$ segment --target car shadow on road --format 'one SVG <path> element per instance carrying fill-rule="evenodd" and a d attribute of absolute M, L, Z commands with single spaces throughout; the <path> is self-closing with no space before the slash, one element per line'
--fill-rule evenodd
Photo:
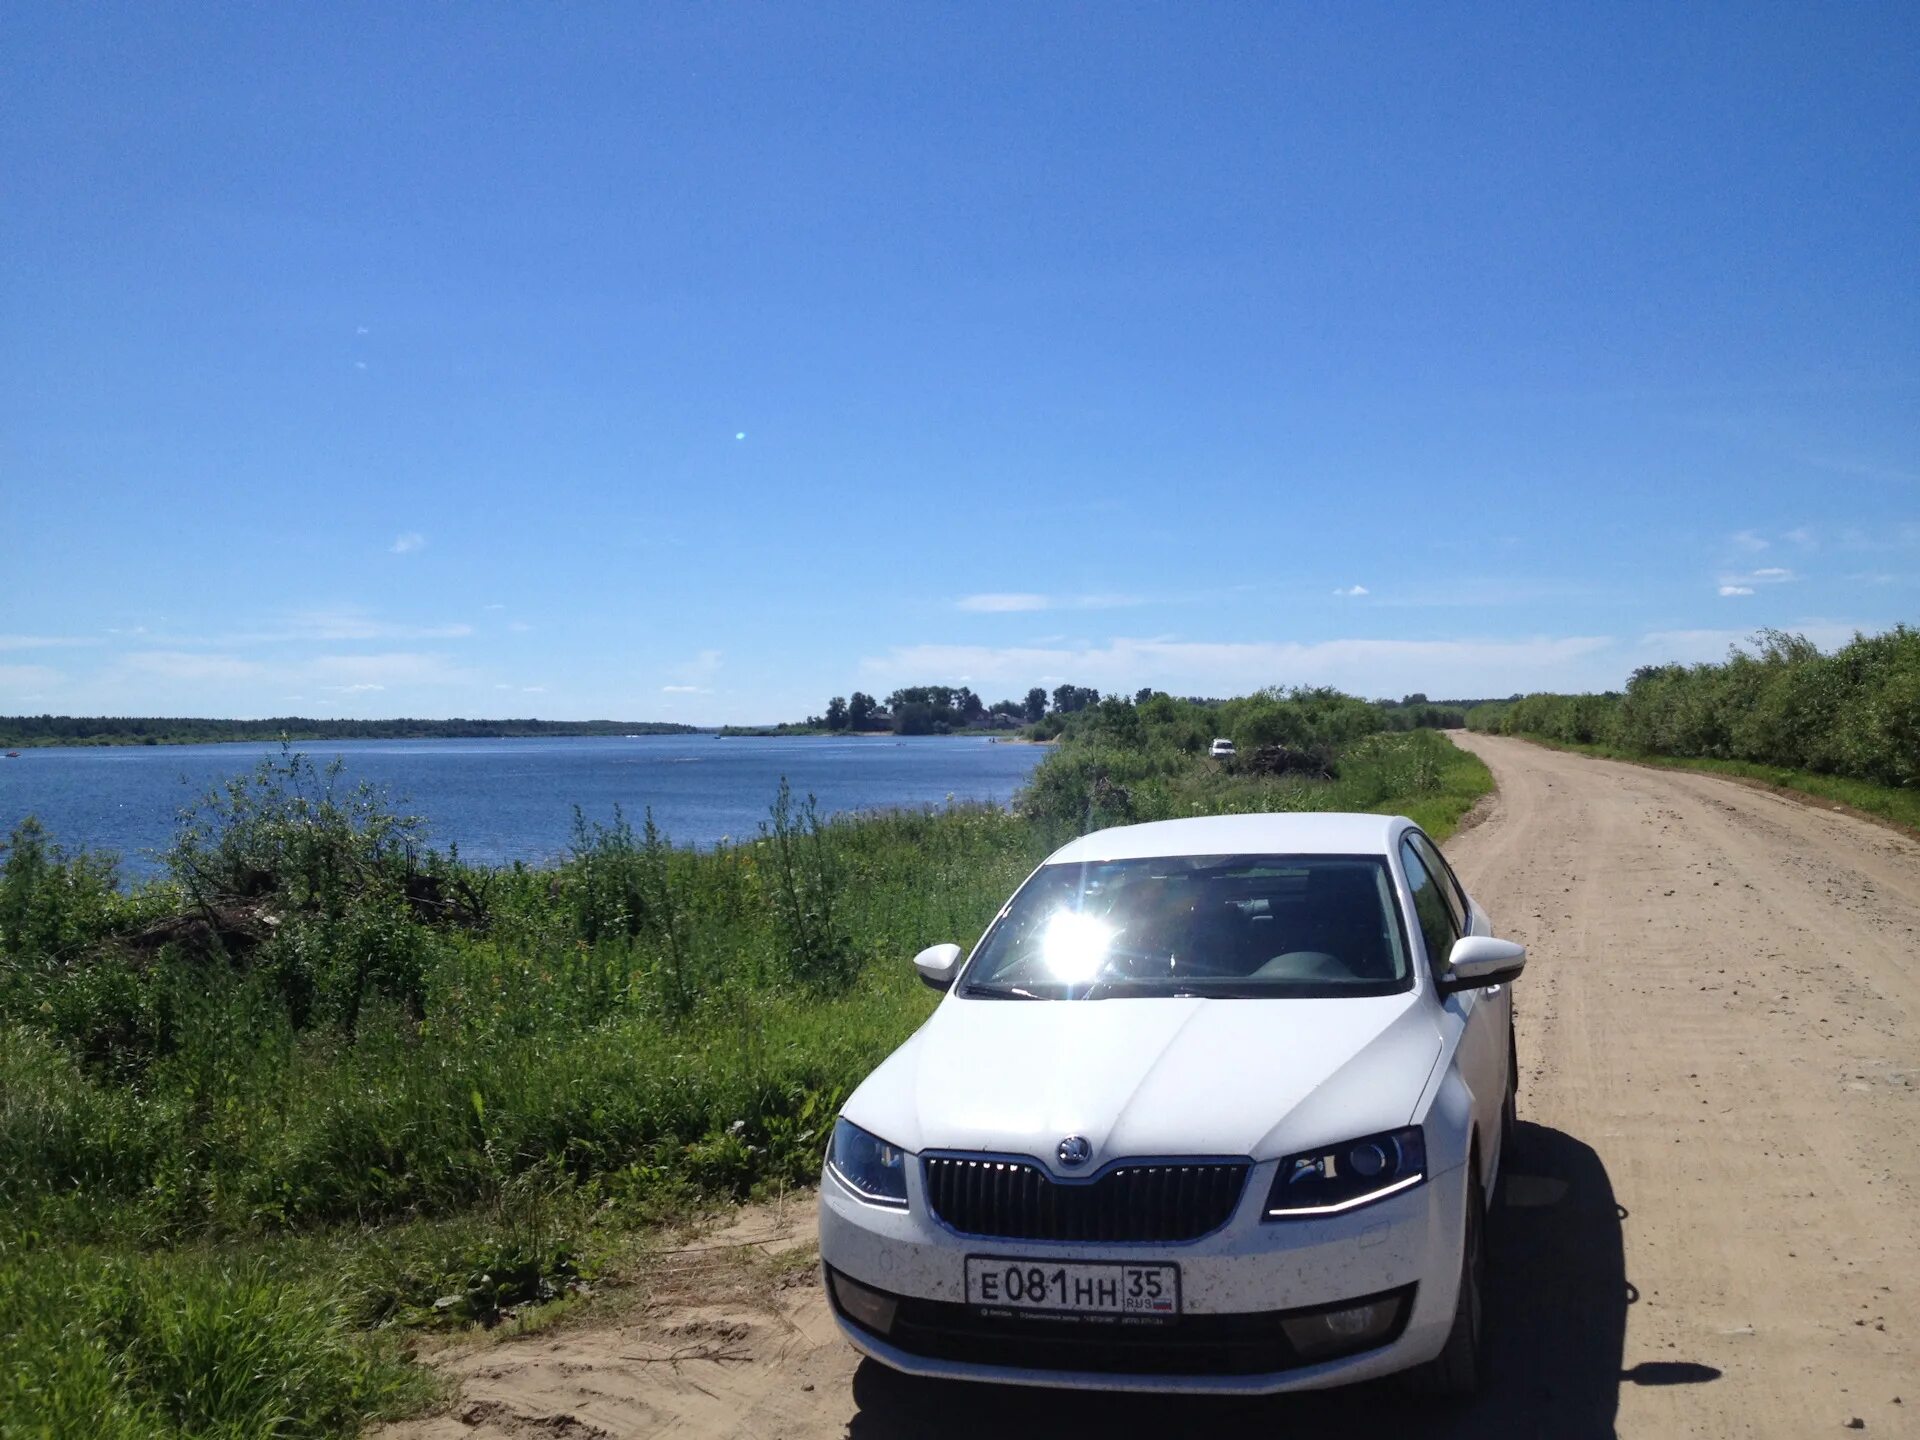
<path fill-rule="evenodd" d="M 1620 1384 L 1702 1383 L 1719 1377 L 1715 1369 L 1678 1361 L 1621 1371 L 1626 1312 L 1635 1295 L 1625 1273 L 1621 1210 L 1600 1159 L 1591 1148 L 1561 1131 L 1522 1122 L 1490 1235 L 1498 1262 L 1489 1307 L 1494 1330 L 1493 1376 L 1485 1394 L 1468 1406 L 1418 1401 L 1402 1384 L 1390 1381 L 1293 1396 L 1239 1399 L 1121 1395 L 915 1380 L 867 1360 L 857 1370 L 852 1387 L 859 1412 L 848 1432 L 858 1440 L 989 1435 L 995 1440 L 1066 1433 L 1154 1433 L 1181 1435 L 1251 1423 L 1276 1433 L 1386 1433 L 1434 1437 L 1551 1436 L 1571 1440 L 1612 1436 Z"/>

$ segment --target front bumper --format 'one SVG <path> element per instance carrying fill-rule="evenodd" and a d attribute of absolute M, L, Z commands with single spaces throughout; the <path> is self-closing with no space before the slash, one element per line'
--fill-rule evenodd
<path fill-rule="evenodd" d="M 1349 1383 L 1404 1370 L 1435 1357 L 1444 1345 L 1456 1305 L 1465 1199 L 1465 1169 L 1430 1177 L 1427 1183 L 1345 1215 L 1267 1223 L 1260 1218 L 1273 1167 L 1258 1166 L 1230 1223 L 1198 1241 L 1178 1244 L 1102 1244 L 994 1240 L 958 1235 L 931 1217 L 912 1177 L 907 1211 L 885 1209 L 862 1202 L 829 1176 L 821 1191 L 821 1252 L 836 1317 L 854 1347 L 897 1370 L 924 1376 L 1054 1387 L 1225 1393 L 1271 1393 Z M 965 1260 L 969 1255 L 1060 1260 L 1169 1262 L 1180 1265 L 1182 1316 L 1156 1327 L 988 1314 L 965 1301 Z M 1392 1294 L 1403 1300 L 1394 1328 L 1363 1350 L 1328 1359 L 1305 1358 L 1287 1342 L 1281 1322 L 1305 1312 L 1350 1305 Z M 830 1279 L 833 1271 L 900 1303 L 885 1333 L 844 1313 Z"/>

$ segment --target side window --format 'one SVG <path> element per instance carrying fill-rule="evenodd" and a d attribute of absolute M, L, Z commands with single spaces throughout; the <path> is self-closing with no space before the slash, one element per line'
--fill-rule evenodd
<path fill-rule="evenodd" d="M 1459 936 L 1460 930 L 1443 895 L 1441 886 L 1423 862 L 1411 843 L 1402 841 L 1402 858 L 1418 921 L 1432 970 L 1438 972 L 1447 965 L 1453 943 Z"/>
<path fill-rule="evenodd" d="M 1415 849 L 1428 873 L 1434 878 L 1453 917 L 1457 934 L 1465 934 L 1469 927 L 1469 911 L 1464 893 L 1450 868 L 1429 839 L 1422 834 L 1411 834 L 1408 839 Z"/>

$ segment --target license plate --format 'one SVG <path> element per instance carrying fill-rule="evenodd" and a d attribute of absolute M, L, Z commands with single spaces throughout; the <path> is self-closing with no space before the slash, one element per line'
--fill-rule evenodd
<path fill-rule="evenodd" d="M 968 1304 L 992 1310 L 1046 1312 L 1053 1314 L 1170 1317 L 1180 1314 L 1179 1266 L 1168 1263 L 1103 1262 L 1064 1262 L 1038 1259 L 968 1256 L 965 1263 Z"/>

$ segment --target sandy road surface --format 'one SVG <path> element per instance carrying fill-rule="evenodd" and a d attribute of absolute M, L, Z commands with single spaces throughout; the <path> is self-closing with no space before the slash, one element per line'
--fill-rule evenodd
<path fill-rule="evenodd" d="M 1585 759 L 1502 739 L 1464 738 L 1493 768 L 1502 788 L 1488 818 L 1446 848 L 1501 930 L 1532 946 L 1533 963 L 1517 991 L 1524 1128 L 1495 1235 L 1504 1261 L 1493 1304 L 1501 1325 L 1494 1392 L 1466 1413 L 1435 1416 L 1384 1387 L 1267 1402 L 1146 1401 L 909 1382 L 856 1359 L 836 1338 L 822 1296 L 803 1265 L 811 1213 L 751 1212 L 712 1249 L 665 1259 L 631 1319 L 462 1351 L 445 1360 L 462 1391 L 451 1412 L 395 1431 L 394 1440 L 516 1436 L 875 1437 L 1108 1433 L 1190 1435 L 1232 1424 L 1270 1433 L 1531 1436 L 1817 1435 L 1843 1433 L 1920 1435 L 1920 844 L 1877 826 L 1717 779 Z"/>

